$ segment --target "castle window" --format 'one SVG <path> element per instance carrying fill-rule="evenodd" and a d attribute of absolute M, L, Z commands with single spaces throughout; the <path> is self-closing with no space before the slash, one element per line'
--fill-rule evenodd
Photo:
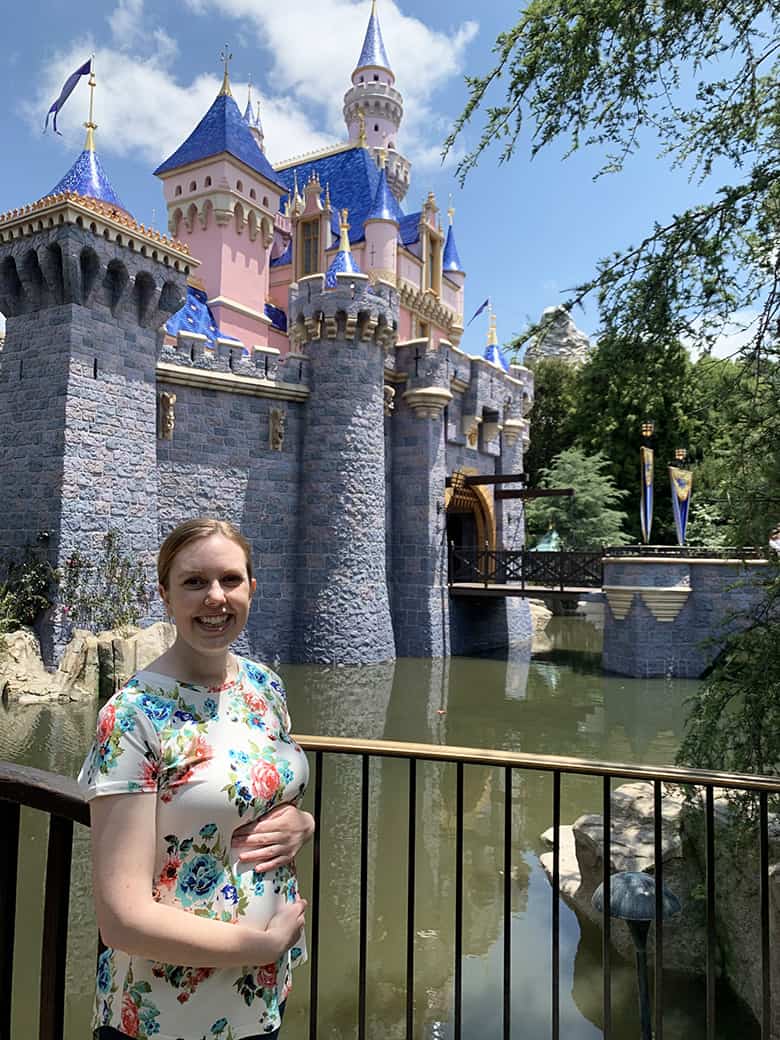
<path fill-rule="evenodd" d="M 379 82 L 380 77 L 379 76 L 378 74 L 374 74 L 373 78 L 375 82 Z"/>
<path fill-rule="evenodd" d="M 204 183 L 205 187 L 210 187 L 212 184 L 212 180 L 210 176 L 206 176 Z"/>
<path fill-rule="evenodd" d="M 175 189 L 175 195 L 179 197 L 182 193 L 182 189 L 181 185 L 177 185 Z"/>
<path fill-rule="evenodd" d="M 236 181 L 236 190 L 239 191 L 243 191 L 243 184 L 241 180 Z"/>
<path fill-rule="evenodd" d="M 189 187 L 189 191 L 193 192 L 196 190 L 197 184 L 196 186 L 196 181 L 191 181 Z"/>
<path fill-rule="evenodd" d="M 302 226 L 302 275 L 309 275 L 317 272 L 319 267 L 319 218 L 305 222 Z"/>
<path fill-rule="evenodd" d="M 98 359 L 94 357 L 93 362 L 93 379 L 98 379 Z"/>
<path fill-rule="evenodd" d="M 379 126 L 378 124 L 374 124 L 374 130 L 375 132 L 379 132 Z"/>
<path fill-rule="evenodd" d="M 264 196 L 262 200 L 262 205 L 267 208 L 269 205 L 269 200 L 267 196 Z"/>
<path fill-rule="evenodd" d="M 364 83 L 364 76 L 361 75 L 359 79 L 360 84 L 361 83 Z"/>
<path fill-rule="evenodd" d="M 252 188 L 249 193 L 249 197 L 252 199 L 256 199 L 256 192 L 254 188 Z"/>

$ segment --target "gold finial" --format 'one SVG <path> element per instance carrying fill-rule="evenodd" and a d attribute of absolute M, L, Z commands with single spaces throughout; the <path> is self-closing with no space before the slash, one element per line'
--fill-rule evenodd
<path fill-rule="evenodd" d="M 378 148 L 379 169 L 385 169 L 386 165 L 387 157 L 385 148 Z"/>
<path fill-rule="evenodd" d="M 87 130 L 84 148 L 85 151 L 94 152 L 95 148 L 94 141 L 94 132 L 97 128 L 97 124 L 94 121 L 94 93 L 96 82 L 94 71 L 94 53 L 91 58 L 90 71 L 88 83 L 90 91 L 89 113 L 88 120 L 84 125 Z"/>
<path fill-rule="evenodd" d="M 490 325 L 489 327 L 487 345 L 490 346 L 497 346 L 498 342 L 496 324 L 496 316 L 491 307 L 490 316 Z"/>
<path fill-rule="evenodd" d="M 340 215 L 341 219 L 340 226 L 341 236 L 339 250 L 350 254 L 349 230 L 350 228 L 348 221 L 348 209 L 341 209 Z"/>
<path fill-rule="evenodd" d="M 367 147 L 366 126 L 366 122 L 365 115 L 362 109 L 358 109 L 359 130 L 358 143 L 359 147 L 365 148 Z"/>
<path fill-rule="evenodd" d="M 447 212 L 449 222 L 449 226 L 453 226 L 453 222 L 455 213 L 455 209 L 453 205 L 453 198 L 452 193 L 449 193 L 449 204 Z"/>
<path fill-rule="evenodd" d="M 227 43 L 220 54 L 220 60 L 224 62 L 224 73 L 222 86 L 218 96 L 232 96 L 229 78 L 229 63 L 234 56 L 229 51 L 229 46 Z"/>

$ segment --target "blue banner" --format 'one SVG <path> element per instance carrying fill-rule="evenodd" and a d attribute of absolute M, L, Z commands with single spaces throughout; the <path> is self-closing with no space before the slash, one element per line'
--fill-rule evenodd
<path fill-rule="evenodd" d="M 654 456 L 653 449 L 644 446 L 640 448 L 641 480 L 640 515 L 643 544 L 649 543 L 652 526 L 653 514 L 653 491 L 654 469 Z"/>
<path fill-rule="evenodd" d="M 692 487 L 692 471 L 669 466 L 669 470 L 672 492 L 673 511 L 678 542 L 681 546 L 685 544 L 686 532 Z"/>
<path fill-rule="evenodd" d="M 68 77 L 63 86 L 59 96 L 51 106 L 47 114 L 45 124 L 44 133 L 48 127 L 49 119 L 53 113 L 53 126 L 54 132 L 61 135 L 57 128 L 57 116 L 77 84 L 82 75 L 90 75 L 92 59 L 91 58 Z"/>

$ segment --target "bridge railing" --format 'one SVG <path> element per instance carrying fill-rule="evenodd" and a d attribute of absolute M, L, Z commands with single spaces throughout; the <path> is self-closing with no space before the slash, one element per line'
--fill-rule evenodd
<path fill-rule="evenodd" d="M 706 1038 L 716 1037 L 716 907 L 715 894 L 716 788 L 752 792 L 757 803 L 758 885 L 756 943 L 760 951 L 760 1021 L 763 1040 L 771 1038 L 771 1014 L 768 799 L 780 795 L 780 778 L 662 767 L 635 766 L 565 757 L 393 742 L 306 736 L 297 739 L 313 757 L 313 807 L 316 819 L 322 819 L 324 760 L 330 756 L 354 756 L 360 761 L 360 832 L 359 899 L 357 1036 L 361 1040 L 367 1036 L 367 982 L 369 910 L 368 850 L 372 760 L 401 759 L 407 763 L 407 782 L 397 793 L 407 813 L 406 877 L 398 880 L 406 888 L 405 1037 L 410 1040 L 415 1036 L 415 940 L 417 876 L 417 850 L 418 770 L 420 762 L 451 763 L 455 769 L 455 790 L 454 977 L 453 1038 L 461 1040 L 463 1017 L 463 963 L 470 936 L 464 935 L 464 774 L 472 766 L 490 767 L 503 779 L 502 1038 L 510 1040 L 513 1002 L 511 979 L 512 949 L 513 775 L 520 770 L 552 775 L 551 815 L 553 823 L 550 956 L 551 963 L 550 1038 L 560 1040 L 560 977 L 561 779 L 573 775 L 599 777 L 602 783 L 604 908 L 610 906 L 612 781 L 617 778 L 651 783 L 654 798 L 655 952 L 655 1040 L 663 1040 L 664 1006 L 664 925 L 662 911 L 664 785 L 693 785 L 702 795 L 704 830 L 706 945 Z M 73 780 L 0 762 L 0 821 L 5 846 L 0 866 L 0 1040 L 11 1040 L 11 1011 L 20 807 L 29 806 L 51 816 L 46 876 L 39 1040 L 63 1040 L 68 908 L 73 822 L 88 824 L 88 810 Z M 320 827 L 313 841 L 311 910 L 308 928 L 310 955 L 309 1039 L 316 1040 L 319 1031 Z M 613 1028 L 611 985 L 611 920 L 606 908 L 602 915 L 602 1024 L 604 1040 L 619 1040 Z M 757 880 L 743 868 L 739 882 L 753 886 Z"/>
<path fill-rule="evenodd" d="M 574 552 L 538 552 L 525 549 L 513 550 L 467 547 L 457 547 L 452 543 L 449 548 L 449 583 L 480 583 L 485 585 L 513 583 L 525 587 L 547 588 L 562 591 L 568 588 L 601 588 L 603 581 L 602 551 Z"/>

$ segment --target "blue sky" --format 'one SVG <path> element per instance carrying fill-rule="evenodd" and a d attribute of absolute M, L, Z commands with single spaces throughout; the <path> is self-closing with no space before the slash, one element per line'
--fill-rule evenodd
<path fill-rule="evenodd" d="M 137 220 L 166 230 L 161 186 L 150 171 L 186 137 L 210 104 L 221 83 L 220 49 L 227 41 L 234 56 L 231 68 L 235 96 L 243 109 L 249 76 L 261 101 L 268 156 L 276 162 L 346 137 L 340 106 L 361 47 L 371 0 L 301 0 L 294 5 L 264 0 L 88 0 L 69 5 L 51 0 L 15 7 L 13 35 L 6 37 L 6 58 L 0 69 L 5 104 L 0 115 L 0 131 L 5 144 L 0 181 L 0 212 L 46 195 L 81 150 L 89 95 L 83 80 L 59 117 L 63 137 L 40 133 L 46 111 L 68 74 L 95 52 L 98 89 L 96 96 L 97 148 L 116 190 Z M 489 295 L 495 305 L 500 339 L 505 342 L 592 272 L 599 257 L 637 240 L 654 220 L 664 221 L 703 195 L 682 171 L 670 172 L 651 141 L 621 175 L 592 180 L 603 158 L 595 151 L 584 151 L 563 162 L 563 147 L 529 161 L 527 139 L 510 164 L 498 165 L 499 150 L 488 151 L 462 191 L 455 180 L 453 161 L 440 165 L 441 144 L 466 100 L 465 75 L 485 72 L 497 34 L 515 22 L 518 6 L 498 0 L 480 5 L 458 0 L 377 0 L 387 51 L 407 107 L 397 146 L 413 161 L 412 186 L 403 206 L 417 210 L 430 189 L 445 212 L 452 191 L 458 249 L 467 274 L 466 317 Z M 480 317 L 468 330 L 462 346 L 473 354 L 482 352 L 488 323 Z M 587 333 L 595 332 L 597 317 L 592 307 L 574 318 Z M 478 138 L 479 121 L 459 143 L 461 152 Z"/>

